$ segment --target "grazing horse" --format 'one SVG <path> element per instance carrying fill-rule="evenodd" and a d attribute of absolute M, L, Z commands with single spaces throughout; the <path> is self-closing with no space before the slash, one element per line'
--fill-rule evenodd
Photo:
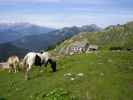
<path fill-rule="evenodd" d="M 15 74 L 18 70 L 19 62 L 19 58 L 18 57 L 14 55 L 14 56 L 9 57 L 7 62 L 9 65 L 9 72 L 15 72 Z"/>
<path fill-rule="evenodd" d="M 51 65 L 51 67 L 54 73 L 56 70 L 56 62 L 51 59 L 48 52 L 41 53 L 31 52 L 27 54 L 26 55 L 23 60 L 23 67 L 26 71 L 26 75 L 25 78 L 28 79 L 28 74 L 30 70 L 32 67 L 32 65 L 40 66 L 44 64 L 45 64 L 45 68 L 49 62 Z"/>

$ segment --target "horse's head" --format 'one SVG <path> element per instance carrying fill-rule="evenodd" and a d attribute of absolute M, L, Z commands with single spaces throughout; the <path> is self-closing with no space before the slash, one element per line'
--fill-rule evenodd
<path fill-rule="evenodd" d="M 51 69 L 52 67 L 53 72 L 56 72 L 56 61 L 51 60 L 53 59 L 48 59 L 48 63 L 52 64 L 51 65 Z"/>
<path fill-rule="evenodd" d="M 53 71 L 54 72 L 56 72 L 56 62 L 52 59 L 50 54 L 48 53 L 50 52 L 43 52 L 42 54 L 41 52 L 41 57 L 44 64 L 45 64 L 45 68 L 49 62 L 49 64 L 50 64 Z"/>
<path fill-rule="evenodd" d="M 23 72 L 27 71 L 26 70 L 26 68 L 23 62 L 21 60 L 19 63 L 19 70 Z"/>

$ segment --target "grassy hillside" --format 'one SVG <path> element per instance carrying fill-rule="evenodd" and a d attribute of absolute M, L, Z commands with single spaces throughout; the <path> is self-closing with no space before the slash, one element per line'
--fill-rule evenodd
<path fill-rule="evenodd" d="M 0 71 L 0 100 L 133 100 L 133 63 L 132 58 L 133 60 L 133 52 L 128 52 L 122 51 L 124 52 L 100 52 L 83 55 L 75 55 L 67 57 L 64 58 L 57 61 L 58 71 L 54 73 L 51 73 L 51 70 L 48 66 L 48 69 L 44 69 L 44 72 L 41 73 L 38 68 L 33 68 L 33 69 L 30 74 L 31 79 L 27 81 L 24 78 L 22 73 L 8 73 L 8 71 Z"/>
<path fill-rule="evenodd" d="M 82 32 L 79 34 L 72 37 L 72 38 L 65 41 L 60 45 L 58 45 L 55 51 L 57 52 L 55 53 L 59 53 L 66 50 L 66 48 L 70 46 L 70 45 L 76 41 L 82 42 L 83 41 L 88 41 L 88 43 L 93 44 L 94 44 L 98 45 L 100 50 L 108 50 L 112 48 L 116 48 L 116 49 L 118 48 L 124 50 L 133 49 L 133 22 L 128 22 L 130 23 L 127 23 L 123 25 L 118 25 L 110 26 L 99 32 Z"/>
<path fill-rule="evenodd" d="M 133 43 L 133 22 L 129 22 L 129 23 L 123 25 L 119 25 L 107 27 L 104 31 L 104 32 L 98 34 L 100 34 L 97 38 L 97 39 L 96 43 L 100 45 L 100 46 L 104 48 L 105 47 L 120 47 L 124 49 L 133 49 L 133 45 L 132 47 Z"/>

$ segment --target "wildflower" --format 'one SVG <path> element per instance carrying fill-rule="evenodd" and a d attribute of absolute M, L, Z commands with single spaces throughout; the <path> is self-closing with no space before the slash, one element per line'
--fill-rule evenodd
<path fill-rule="evenodd" d="M 71 81 L 72 79 L 72 81 L 76 79 L 72 78 L 70 78 Z"/>
<path fill-rule="evenodd" d="M 84 76 L 84 74 L 82 73 L 78 73 L 77 76 Z"/>
<path fill-rule="evenodd" d="M 71 76 L 73 74 L 69 73 L 65 73 L 67 74 L 64 74 L 64 76 Z"/>
<path fill-rule="evenodd" d="M 104 73 L 102 72 L 101 71 L 100 76 L 104 76 Z"/>

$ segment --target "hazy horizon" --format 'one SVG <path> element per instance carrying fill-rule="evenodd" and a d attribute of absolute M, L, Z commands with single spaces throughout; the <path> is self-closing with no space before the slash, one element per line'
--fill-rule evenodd
<path fill-rule="evenodd" d="M 84 25 L 95 24 L 101 27 L 105 27 L 109 25 L 123 24 L 129 21 L 133 21 L 133 5 L 132 7 L 133 1 L 131 0 L 105 0 L 58 0 L 0 0 L 0 23 L 11 23 L 26 22 L 43 26 L 55 28 L 59 28 L 73 26 L 80 26 Z"/>

